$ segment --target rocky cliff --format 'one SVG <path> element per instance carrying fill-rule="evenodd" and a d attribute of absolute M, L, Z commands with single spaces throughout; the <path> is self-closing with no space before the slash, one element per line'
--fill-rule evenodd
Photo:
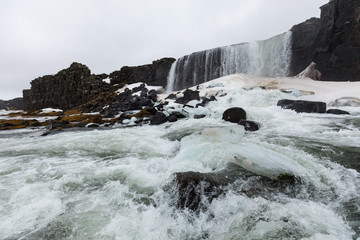
<path fill-rule="evenodd" d="M 0 100 L 0 109 L 24 109 L 24 107 L 23 98 L 15 98 L 10 100 L 4 101 L 6 100 Z"/>
<path fill-rule="evenodd" d="M 24 108 L 31 111 L 48 107 L 59 108 L 65 110 L 72 109 L 93 99 L 103 92 L 109 91 L 112 87 L 102 80 L 108 76 L 106 74 L 98 75 L 92 75 L 90 69 L 85 65 L 78 63 L 72 63 L 70 67 L 61 71 L 54 75 L 49 75 L 37 78 L 31 82 L 31 90 L 23 90 Z"/>
<path fill-rule="evenodd" d="M 167 77 L 170 70 L 172 64 L 176 60 L 173 58 L 162 58 L 162 59 L 154 61 L 150 64 L 140 66 L 132 67 L 126 66 L 122 67 L 119 71 L 114 71 L 109 75 L 111 84 L 117 84 L 143 82 L 149 85 L 157 86 L 161 86 L 165 87 L 167 83 Z"/>
<path fill-rule="evenodd" d="M 335 81 L 360 81 L 360 1 L 356 0 L 333 0 L 321 7 L 321 15 L 320 19 L 310 19 L 305 22 L 295 26 L 291 30 L 293 34 L 292 47 L 292 54 L 291 75 L 295 75 L 308 66 L 312 61 L 317 63 L 317 67 L 322 74 L 322 80 Z"/>

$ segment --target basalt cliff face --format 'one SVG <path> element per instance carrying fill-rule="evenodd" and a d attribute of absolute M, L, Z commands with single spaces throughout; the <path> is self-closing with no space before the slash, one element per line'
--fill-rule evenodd
<path fill-rule="evenodd" d="M 126 83 L 126 84 L 139 82 L 143 82 L 149 85 L 166 87 L 167 81 L 167 77 L 170 70 L 171 66 L 175 60 L 174 58 L 162 58 L 162 59 L 154 61 L 150 64 L 140 66 L 132 67 L 126 66 L 122 67 L 119 71 L 115 71 L 109 74 L 111 84 L 121 84 Z"/>
<path fill-rule="evenodd" d="M 292 57 L 290 75 L 296 75 L 312 62 L 316 62 L 318 68 L 322 74 L 322 80 L 333 81 L 360 81 L 360 1 L 356 0 L 333 0 L 321 7 L 321 15 L 320 19 L 314 18 L 295 26 L 291 29 L 292 33 Z"/>
<path fill-rule="evenodd" d="M 97 97 L 98 95 L 111 89 L 110 85 L 102 80 L 108 76 L 106 74 L 96 75 L 92 75 L 90 69 L 85 65 L 78 63 L 72 63 L 70 67 L 61 71 L 54 75 L 49 75 L 37 78 L 31 82 L 31 89 L 23 91 L 24 106 L 25 110 L 29 110 L 31 111 L 49 107 L 54 108 L 59 108 L 65 110 L 72 109 Z"/>

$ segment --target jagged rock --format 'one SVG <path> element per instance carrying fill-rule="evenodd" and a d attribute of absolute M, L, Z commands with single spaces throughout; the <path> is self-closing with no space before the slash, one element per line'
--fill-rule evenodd
<path fill-rule="evenodd" d="M 152 62 L 152 64 L 145 65 L 133 67 L 124 66 L 118 71 L 113 72 L 109 75 L 111 84 L 118 84 L 127 83 L 127 84 L 139 82 L 143 82 L 149 85 L 156 86 L 160 86 L 165 87 L 167 83 L 167 77 L 170 70 L 172 63 L 176 60 L 173 58 L 163 58 Z"/>
<path fill-rule="evenodd" d="M 330 109 L 325 112 L 329 114 L 342 115 L 350 115 L 350 114 L 349 112 L 338 109 Z"/>
<path fill-rule="evenodd" d="M 234 108 L 230 108 L 225 111 L 224 112 L 222 118 L 223 120 L 228 121 L 233 123 L 237 123 L 241 121 L 242 120 L 246 120 L 246 113 L 244 109 L 237 107 L 232 107 Z"/>
<path fill-rule="evenodd" d="M 306 68 L 313 60 L 314 53 L 316 46 L 317 37 L 320 24 L 320 19 L 316 18 L 311 18 L 302 23 L 296 25 L 291 28 L 292 36 L 292 40 L 291 47 L 292 55 L 290 67 L 290 76 L 295 76 Z"/>
<path fill-rule="evenodd" d="M 307 101 L 299 100 L 295 100 L 283 99 L 278 101 L 277 106 L 279 106 L 284 109 L 288 109 L 293 110 L 299 113 L 325 113 L 326 111 L 326 103 L 322 102 Z"/>
<path fill-rule="evenodd" d="M 178 119 L 186 118 L 187 117 L 182 114 L 182 113 L 175 111 L 171 113 L 171 115 L 175 115 L 177 118 Z"/>
<path fill-rule="evenodd" d="M 190 89 L 186 89 L 183 93 L 183 97 L 177 98 L 175 102 L 175 103 L 186 104 L 191 101 L 194 100 L 200 100 L 199 91 L 194 91 Z"/>
<path fill-rule="evenodd" d="M 311 62 L 309 66 L 303 71 L 296 76 L 298 77 L 309 78 L 315 80 L 321 80 L 321 75 L 320 71 L 316 69 L 316 63 L 312 62 Z"/>
<path fill-rule="evenodd" d="M 256 122 L 244 120 L 241 120 L 237 123 L 240 125 L 244 126 L 245 131 L 255 131 L 259 130 L 259 126 Z"/>
<path fill-rule="evenodd" d="M 319 70 L 322 74 L 322 80 L 331 81 L 356 81 L 360 80 L 360 7 L 360 1 L 356 0 L 333 0 L 321 7 L 321 15 L 320 19 L 312 18 L 303 23 L 296 25 L 291 29 L 292 33 L 292 58 L 290 66 L 290 73 L 292 76 L 297 74 L 311 62 L 316 62 Z"/>
<path fill-rule="evenodd" d="M 31 111 L 49 107 L 67 110 L 72 109 L 96 98 L 99 94 L 110 90 L 111 86 L 103 81 L 101 76 L 91 75 L 90 69 L 85 65 L 78 63 L 72 63 L 70 67 L 61 71 L 54 75 L 49 75 L 37 78 L 31 82 L 31 89 L 23 91 L 24 108 Z"/>

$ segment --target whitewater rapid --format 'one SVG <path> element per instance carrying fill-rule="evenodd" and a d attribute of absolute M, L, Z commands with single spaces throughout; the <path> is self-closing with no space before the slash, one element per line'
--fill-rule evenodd
<path fill-rule="evenodd" d="M 276 90 L 264 90 L 260 88 L 246 89 L 238 88 L 201 109 L 197 110 L 208 115 L 202 119 L 188 119 L 156 126 L 148 126 L 102 130 L 65 132 L 41 137 L 42 130 L 0 131 L 0 239 L 217 239 L 343 239 L 358 239 L 360 232 L 360 158 L 360 107 L 344 107 L 351 115 L 310 114 L 281 109 L 275 105 L 280 98 L 299 99 L 298 92 L 286 93 Z M 235 165 L 244 171 L 260 176 L 274 177 L 282 173 L 288 173 L 300 178 L 302 183 L 295 186 L 295 191 L 288 194 L 276 189 L 258 188 L 257 177 L 240 179 L 226 187 L 226 193 L 208 203 L 207 209 L 197 214 L 187 210 L 178 209 L 172 205 L 171 186 L 173 173 L 186 171 L 217 172 Z M 222 112 L 229 107 L 242 107 L 247 111 L 248 119 L 260 123 L 260 130 L 256 132 L 245 132 L 243 127 L 221 120 Z M 254 188 L 259 192 L 251 196 L 242 192 Z"/>

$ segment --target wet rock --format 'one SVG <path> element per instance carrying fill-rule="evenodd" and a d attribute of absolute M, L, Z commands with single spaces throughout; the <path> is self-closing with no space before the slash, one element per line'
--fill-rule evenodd
<path fill-rule="evenodd" d="M 91 128 L 98 128 L 99 126 L 99 124 L 95 123 L 90 123 L 92 124 L 87 124 L 86 127 Z"/>
<path fill-rule="evenodd" d="M 171 94 L 170 94 L 164 99 L 176 99 L 176 95 L 173 93 Z"/>
<path fill-rule="evenodd" d="M 161 112 L 156 112 L 156 114 L 150 118 L 150 125 L 159 125 L 164 123 L 168 121 L 168 120 L 165 114 Z"/>
<path fill-rule="evenodd" d="M 326 103 L 322 102 L 307 101 L 301 100 L 295 100 L 283 99 L 278 101 L 277 106 L 279 106 L 284 109 L 288 109 L 293 110 L 299 113 L 325 113 L 326 111 Z"/>
<path fill-rule="evenodd" d="M 228 121 L 233 123 L 237 123 L 241 121 L 242 120 L 246 120 L 246 113 L 244 109 L 237 107 L 232 107 L 234 108 L 230 108 L 225 111 L 224 112 L 222 118 L 223 120 Z"/>
<path fill-rule="evenodd" d="M 241 120 L 237 123 L 240 125 L 244 126 L 245 131 L 255 131 L 259 130 L 259 126 L 256 122 L 245 120 Z"/>
<path fill-rule="evenodd" d="M 208 103 L 212 101 L 216 101 L 216 98 L 213 96 L 212 96 L 209 98 L 206 97 L 202 99 L 202 102 L 196 105 L 196 108 L 201 107 L 205 107 Z"/>
<path fill-rule="evenodd" d="M 176 122 L 178 119 L 176 115 L 171 114 L 168 118 L 168 121 L 171 122 Z"/>
<path fill-rule="evenodd" d="M 191 101 L 194 100 L 200 100 L 199 91 L 194 91 L 190 89 L 186 89 L 183 93 L 183 97 L 181 97 L 177 99 L 176 99 L 175 103 L 186 104 Z"/>
<path fill-rule="evenodd" d="M 50 130 L 62 129 L 67 128 L 71 128 L 71 126 L 69 122 L 70 121 L 53 121 L 51 124 Z"/>
<path fill-rule="evenodd" d="M 194 119 L 201 119 L 206 117 L 206 115 L 204 114 L 195 114 L 194 117 Z"/>
<path fill-rule="evenodd" d="M 145 108 L 149 109 L 154 107 L 154 104 L 157 98 L 157 94 L 155 90 L 146 91 L 145 85 L 141 85 L 139 88 L 132 91 L 128 89 L 114 97 L 114 101 L 109 104 L 105 109 L 103 109 L 101 113 L 103 113 L 105 117 L 109 118 L 110 117 L 112 118 L 120 112 L 125 112 L 133 110 L 141 110 Z M 133 93 L 138 92 L 139 89 L 143 94 L 139 95 L 133 95 Z"/>
<path fill-rule="evenodd" d="M 338 109 L 330 109 L 325 112 L 329 114 L 342 115 L 350 115 L 350 114 L 349 112 Z"/>
<path fill-rule="evenodd" d="M 183 172 L 175 173 L 174 176 L 175 192 L 173 192 L 175 199 L 174 199 L 176 207 L 182 209 L 186 208 L 196 212 L 203 210 L 206 208 L 207 203 L 211 203 L 212 200 L 220 195 L 223 191 L 218 187 L 228 185 L 232 180 L 221 174 L 213 173 L 205 173 L 195 172 L 189 171 L 191 172 Z"/>

